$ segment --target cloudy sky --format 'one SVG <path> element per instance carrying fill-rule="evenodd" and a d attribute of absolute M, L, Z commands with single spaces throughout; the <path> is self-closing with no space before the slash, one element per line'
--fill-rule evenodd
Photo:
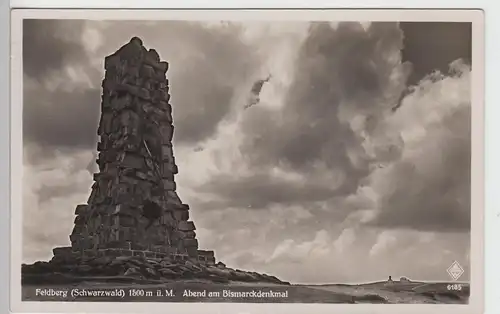
<path fill-rule="evenodd" d="M 293 282 L 362 282 L 400 276 L 423 280 L 449 280 L 446 270 L 455 259 L 467 269 L 470 240 L 470 122 L 471 29 L 469 24 L 443 23 L 224 23 L 92 21 L 74 20 L 26 20 L 24 24 L 23 54 L 24 72 L 24 148 L 23 261 L 49 260 L 53 246 L 68 245 L 76 205 L 87 201 L 95 167 L 96 132 L 99 116 L 103 59 L 135 36 L 141 37 L 146 47 L 156 49 L 163 60 L 168 61 L 175 129 L 174 150 L 179 169 L 176 179 L 180 198 L 190 205 L 201 249 L 215 249 L 216 257 L 232 267 L 269 273 Z M 244 111 L 251 84 L 269 74 L 274 77 L 262 90 L 260 103 Z"/>

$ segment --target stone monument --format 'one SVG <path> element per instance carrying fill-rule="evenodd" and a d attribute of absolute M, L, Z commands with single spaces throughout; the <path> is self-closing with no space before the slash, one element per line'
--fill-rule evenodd
<path fill-rule="evenodd" d="M 48 262 L 38 261 L 32 264 L 21 266 L 22 284 L 49 284 L 73 283 L 88 280 L 103 280 L 110 283 L 110 278 L 122 279 L 179 281 L 196 278 L 219 283 L 228 283 L 233 281 L 290 284 L 273 276 L 229 268 L 220 261 L 216 263 L 213 251 L 199 250 L 194 223 L 189 220 L 189 206 L 183 203 L 176 191 L 175 176 L 178 172 L 172 146 L 174 127 L 172 123 L 172 108 L 169 101 L 169 83 L 166 77 L 169 63 L 161 61 L 157 52 L 152 49 L 147 50 L 139 38 L 134 37 L 116 52 L 105 59 L 105 75 L 102 85 L 103 89 L 100 120 L 97 133 L 99 137 L 97 148 L 99 172 L 94 174 L 94 181 L 87 204 L 76 205 L 74 227 L 70 236 L 71 246 L 53 248 L 54 257 Z"/>
<path fill-rule="evenodd" d="M 178 172 L 173 152 L 172 141 L 174 129 L 172 118 L 172 108 L 170 104 L 169 82 L 166 76 L 169 64 L 160 60 L 158 53 L 153 49 L 146 50 L 140 38 L 134 37 L 116 52 L 105 58 L 105 75 L 102 85 L 103 89 L 100 120 L 98 128 L 99 142 L 97 146 L 99 173 L 94 174 L 94 183 L 87 204 L 76 206 L 74 228 L 70 236 L 71 248 L 54 248 L 54 254 L 71 252 L 89 256 L 135 256 L 158 257 L 170 256 L 175 259 L 184 259 L 193 258 L 210 263 L 215 263 L 214 251 L 199 251 L 194 222 L 189 220 L 189 206 L 183 203 L 176 192 L 175 176 Z"/>

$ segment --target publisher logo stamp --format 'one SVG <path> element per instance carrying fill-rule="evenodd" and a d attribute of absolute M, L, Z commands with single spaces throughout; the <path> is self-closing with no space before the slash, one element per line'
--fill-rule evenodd
<path fill-rule="evenodd" d="M 463 274 L 464 273 L 464 269 L 461 266 L 457 261 L 454 261 L 451 266 L 447 269 L 447 271 L 451 278 L 455 281 L 459 279 Z"/>

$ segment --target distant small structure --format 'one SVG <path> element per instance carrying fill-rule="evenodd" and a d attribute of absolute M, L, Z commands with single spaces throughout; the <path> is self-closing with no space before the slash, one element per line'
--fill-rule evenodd
<path fill-rule="evenodd" d="M 389 276 L 388 280 L 384 283 L 384 287 L 385 286 L 393 285 L 394 283 L 393 278 L 392 280 L 392 276 Z"/>
<path fill-rule="evenodd" d="M 399 281 L 402 283 L 410 283 L 411 281 L 409 278 L 405 277 L 400 277 Z"/>

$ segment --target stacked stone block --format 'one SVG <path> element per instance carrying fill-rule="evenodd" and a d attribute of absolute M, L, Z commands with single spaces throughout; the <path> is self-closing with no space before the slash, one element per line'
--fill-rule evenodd
<path fill-rule="evenodd" d="M 194 257 L 207 262 L 215 262 L 212 251 L 198 251 L 198 243 L 193 222 L 189 220 L 189 205 L 183 204 L 176 191 L 175 176 L 178 172 L 173 152 L 172 141 L 174 129 L 172 122 L 172 108 L 170 104 L 169 83 L 166 77 L 169 63 L 161 61 L 157 52 L 153 49 L 147 50 L 139 38 L 135 38 L 105 59 L 105 77 L 102 83 L 103 90 L 101 108 L 102 112 L 98 128 L 99 142 L 97 146 L 99 173 L 94 174 L 94 183 L 87 204 L 77 206 L 75 213 L 75 225 L 70 238 L 73 252 L 101 255 L 140 255 L 186 257 Z"/>

